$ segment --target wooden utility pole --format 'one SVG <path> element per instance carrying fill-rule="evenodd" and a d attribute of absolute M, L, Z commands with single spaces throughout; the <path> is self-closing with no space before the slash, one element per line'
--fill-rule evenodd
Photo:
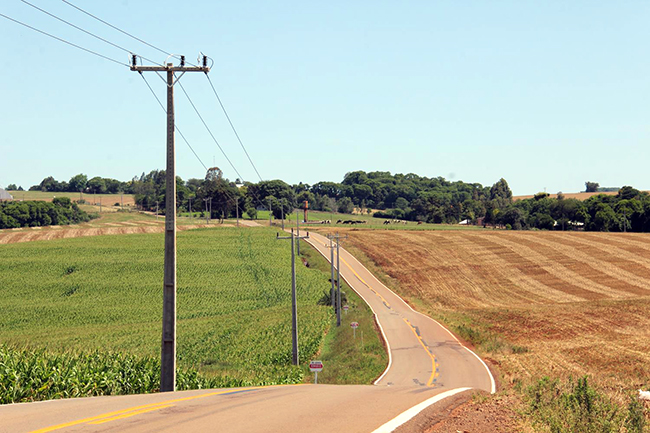
<path fill-rule="evenodd" d="M 204 198 L 203 200 L 205 203 L 206 212 L 205 210 L 206 219 L 206 224 L 209 224 L 208 217 L 209 213 L 208 212 L 208 198 Z"/>
<path fill-rule="evenodd" d="M 239 227 L 239 215 L 238 198 L 240 197 L 236 197 L 236 213 L 237 223 L 237 227 Z"/>
<path fill-rule="evenodd" d="M 175 391 L 176 387 L 176 291 L 177 287 L 176 276 L 176 189 L 175 166 L 175 138 L 174 97 L 173 88 L 175 83 L 187 72 L 203 72 L 207 74 L 210 70 L 207 66 L 207 57 L 203 55 L 203 62 L 202 66 L 185 67 L 185 56 L 180 56 L 180 66 L 174 66 L 171 62 L 163 66 L 137 66 L 137 57 L 133 54 L 131 70 L 141 73 L 146 72 L 166 72 L 167 83 L 167 120 L 166 171 L 166 199 L 165 232 L 164 275 L 161 358 L 161 377 L 160 388 L 161 392 Z M 175 80 L 175 72 L 182 74 Z"/>
<path fill-rule="evenodd" d="M 285 199 L 282 199 L 281 203 L 281 207 L 282 227 L 282 231 L 284 231 L 284 207 Z"/>
<path fill-rule="evenodd" d="M 329 238 L 330 242 L 330 246 L 329 244 L 330 251 L 331 273 L 331 303 L 333 308 L 335 309 L 336 307 L 335 289 L 334 270 L 334 254 L 333 241 L 331 237 Z"/>
<path fill-rule="evenodd" d="M 335 306 L 337 319 L 337 327 L 341 326 L 341 308 L 340 271 L 340 241 L 347 238 L 347 234 L 345 237 L 341 237 L 338 233 L 335 235 L 330 235 L 326 236 L 330 239 L 330 244 L 333 252 L 334 245 L 333 247 L 332 242 L 335 238 L 336 242 L 337 266 L 336 264 L 337 274 L 336 283 L 337 285 Z M 333 255 L 331 261 L 333 264 Z M 332 275 L 333 277 L 333 270 Z"/>
<path fill-rule="evenodd" d="M 299 240 L 300 236 L 299 223 L 299 217 L 300 211 L 298 210 L 296 210 L 296 217 L 297 229 L 297 233 L 298 239 L 296 240 L 297 250 L 297 254 L 300 255 L 300 249 Z"/>
<path fill-rule="evenodd" d="M 279 234 L 276 235 L 276 239 L 291 239 L 291 250 L 292 294 L 292 361 L 293 365 L 299 365 L 298 340 L 297 311 L 296 281 L 295 255 L 294 242 L 300 239 L 309 239 L 309 232 L 306 236 L 300 237 L 294 235 L 293 228 L 291 231 L 291 236 L 285 237 L 279 237 Z"/>

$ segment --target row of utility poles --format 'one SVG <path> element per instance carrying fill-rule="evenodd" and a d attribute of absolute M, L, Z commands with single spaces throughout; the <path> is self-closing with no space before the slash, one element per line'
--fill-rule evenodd
<path fill-rule="evenodd" d="M 292 361 L 293 365 L 299 365 L 298 338 L 297 315 L 296 276 L 296 255 L 300 256 L 300 239 L 309 239 L 309 232 L 304 236 L 300 236 L 300 212 L 297 210 L 296 228 L 296 232 L 291 228 L 290 236 L 281 237 L 277 234 L 275 239 L 282 240 L 291 240 L 291 266 L 292 286 L 291 290 L 292 302 Z M 334 235 L 331 234 L 327 236 L 329 240 L 331 272 L 331 286 L 330 295 L 332 307 L 335 309 L 337 320 L 337 327 L 341 327 L 341 313 L 340 264 L 340 242 L 348 236 L 342 237 L 337 233 Z M 334 250 L 336 247 L 336 267 L 334 264 Z M 336 270 L 336 280 L 335 277 L 335 268 Z"/>

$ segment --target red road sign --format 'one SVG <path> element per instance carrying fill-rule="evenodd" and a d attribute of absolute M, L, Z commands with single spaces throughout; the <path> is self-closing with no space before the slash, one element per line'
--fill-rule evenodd
<path fill-rule="evenodd" d="M 351 322 L 350 326 L 355 329 L 359 327 L 359 326 L 358 322 Z"/>
<path fill-rule="evenodd" d="M 343 305 L 343 310 L 346 311 L 350 308 L 346 305 L 344 307 Z"/>
<path fill-rule="evenodd" d="M 317 360 L 315 361 L 310 361 L 309 367 L 311 372 L 319 372 L 323 370 L 323 365 L 322 361 Z"/>

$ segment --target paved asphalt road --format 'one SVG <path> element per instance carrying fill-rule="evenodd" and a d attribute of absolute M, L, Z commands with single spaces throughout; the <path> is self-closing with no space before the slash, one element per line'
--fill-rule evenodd
<path fill-rule="evenodd" d="M 231 432 L 298 432 L 302 431 L 319 432 L 345 431 L 350 432 L 391 431 L 431 402 L 451 393 L 473 388 L 493 392 L 495 387 L 493 378 L 484 363 L 435 321 L 414 311 L 400 298 L 382 284 L 350 254 L 341 248 L 341 273 L 350 286 L 364 298 L 374 311 L 390 348 L 390 365 L 373 386 L 300 385 L 190 391 L 141 395 L 83 398 L 0 406 L 0 432 L 58 431 L 173 432 L 199 432 L 208 431 Z M 329 259 L 328 240 L 320 235 L 311 233 L 310 243 Z"/>

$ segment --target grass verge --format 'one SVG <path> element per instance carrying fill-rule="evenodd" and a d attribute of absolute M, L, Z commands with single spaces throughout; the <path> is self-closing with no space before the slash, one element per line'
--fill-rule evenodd
<path fill-rule="evenodd" d="M 319 374 L 319 383 L 338 384 L 371 384 L 386 368 L 388 361 L 388 356 L 375 321 L 373 312 L 363 300 L 342 280 L 341 287 L 347 298 L 348 311 L 342 313 L 340 327 L 336 327 L 336 318 L 333 314 L 333 319 L 320 351 L 316 356 L 324 363 L 324 369 Z M 329 278 L 330 272 L 330 264 L 321 254 L 303 240 L 301 244 L 301 257 L 308 263 L 310 268 L 317 269 L 325 273 Z M 305 368 L 305 381 L 313 382 L 315 375 Z M 353 321 L 359 323 L 359 327 L 354 332 L 350 325 Z M 329 295 L 329 287 L 324 290 L 324 295 Z"/>

